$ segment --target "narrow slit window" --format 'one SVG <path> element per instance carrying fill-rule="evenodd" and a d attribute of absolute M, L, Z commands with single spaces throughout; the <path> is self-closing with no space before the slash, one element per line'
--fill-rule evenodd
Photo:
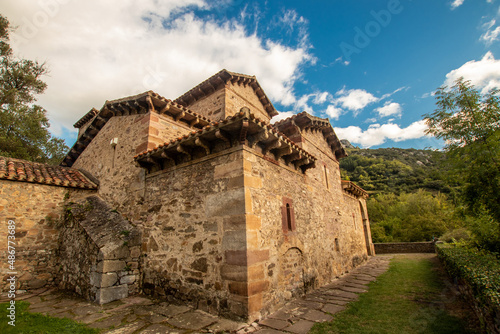
<path fill-rule="evenodd" d="M 296 228 L 295 221 L 293 204 L 291 199 L 283 197 L 282 216 L 282 229 L 284 233 L 293 232 Z"/>
<path fill-rule="evenodd" d="M 326 188 L 329 189 L 329 184 L 328 180 L 327 169 L 326 165 L 324 165 L 324 173 Z"/>
<path fill-rule="evenodd" d="M 290 205 L 288 202 L 286 205 L 286 212 L 287 226 L 289 231 L 293 230 L 292 229 L 291 214 L 291 210 Z"/>

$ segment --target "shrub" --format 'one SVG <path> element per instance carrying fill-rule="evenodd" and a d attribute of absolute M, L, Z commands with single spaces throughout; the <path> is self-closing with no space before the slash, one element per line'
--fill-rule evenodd
<path fill-rule="evenodd" d="M 471 288 L 479 307 L 487 314 L 493 315 L 500 312 L 500 265 L 498 253 L 490 252 L 471 247 L 456 247 L 449 245 L 439 245 L 437 249 L 438 256 L 446 269 L 452 277 L 464 280 Z"/>

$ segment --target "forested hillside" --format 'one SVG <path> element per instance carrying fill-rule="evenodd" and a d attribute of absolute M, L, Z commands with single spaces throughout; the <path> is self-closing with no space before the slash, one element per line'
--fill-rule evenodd
<path fill-rule="evenodd" d="M 353 147 L 349 142 L 343 141 L 349 156 L 340 160 L 342 179 L 351 180 L 369 192 L 370 196 L 367 203 L 371 223 L 372 235 L 374 242 L 419 241 L 427 241 L 441 236 L 447 232 L 461 228 L 463 224 L 454 215 L 454 201 L 456 184 L 447 179 L 447 175 L 443 169 L 446 165 L 444 153 L 439 151 L 395 148 L 363 149 Z"/>
<path fill-rule="evenodd" d="M 444 154 L 438 151 L 426 150 L 391 148 L 369 149 L 347 148 L 348 157 L 341 159 L 340 166 L 343 179 L 350 180 L 354 182 L 363 188 L 371 194 L 375 194 L 392 193 L 398 195 L 404 192 L 412 192 L 418 189 L 423 189 L 435 192 L 440 192 L 449 193 L 452 187 L 444 180 L 445 176 L 442 172 L 442 168 L 439 164 L 444 158 Z M 349 147 L 345 140 L 345 146 Z"/>

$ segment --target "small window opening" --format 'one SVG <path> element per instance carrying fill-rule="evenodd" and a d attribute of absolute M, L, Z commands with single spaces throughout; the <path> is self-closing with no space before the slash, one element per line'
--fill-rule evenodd
<path fill-rule="evenodd" d="M 339 252 L 340 250 L 340 248 L 338 238 L 335 238 L 335 251 Z"/>
<path fill-rule="evenodd" d="M 282 228 L 284 233 L 291 232 L 295 231 L 296 227 L 295 223 L 294 210 L 292 200 L 288 198 L 283 198 L 283 206 L 281 207 L 282 213 Z"/>
<path fill-rule="evenodd" d="M 357 229 L 356 222 L 356 220 L 355 213 L 352 213 L 353 221 L 353 222 L 355 229 Z"/>
<path fill-rule="evenodd" d="M 292 225 L 291 214 L 290 204 L 288 202 L 286 205 L 286 210 L 287 226 L 289 231 L 293 230 L 292 229 Z"/>
<path fill-rule="evenodd" d="M 327 169 L 326 165 L 324 165 L 324 174 L 325 178 L 326 188 L 329 189 L 329 184 L 328 180 Z"/>

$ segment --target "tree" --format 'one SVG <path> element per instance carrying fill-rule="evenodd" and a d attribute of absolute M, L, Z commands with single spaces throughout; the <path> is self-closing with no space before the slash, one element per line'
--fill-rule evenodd
<path fill-rule="evenodd" d="M 37 100 L 34 95 L 43 93 L 46 88 L 46 84 L 40 78 L 48 72 L 44 65 L 34 61 L 23 59 L 18 59 L 13 56 L 13 52 L 9 44 L 9 21 L 0 14 L 0 155 L 40 162 L 58 163 L 64 156 L 68 149 L 63 140 L 52 136 L 49 131 L 49 123 L 46 109 L 33 103 Z"/>
<path fill-rule="evenodd" d="M 487 212 L 496 222 L 500 228 L 500 112 L 499 89 L 493 89 L 486 93 L 479 92 L 470 82 L 460 77 L 451 88 L 441 87 L 436 91 L 437 107 L 434 113 L 425 115 L 425 119 L 428 126 L 427 133 L 445 140 L 445 149 L 454 179 L 463 181 L 462 195 L 464 202 L 471 213 L 480 216 Z"/>

